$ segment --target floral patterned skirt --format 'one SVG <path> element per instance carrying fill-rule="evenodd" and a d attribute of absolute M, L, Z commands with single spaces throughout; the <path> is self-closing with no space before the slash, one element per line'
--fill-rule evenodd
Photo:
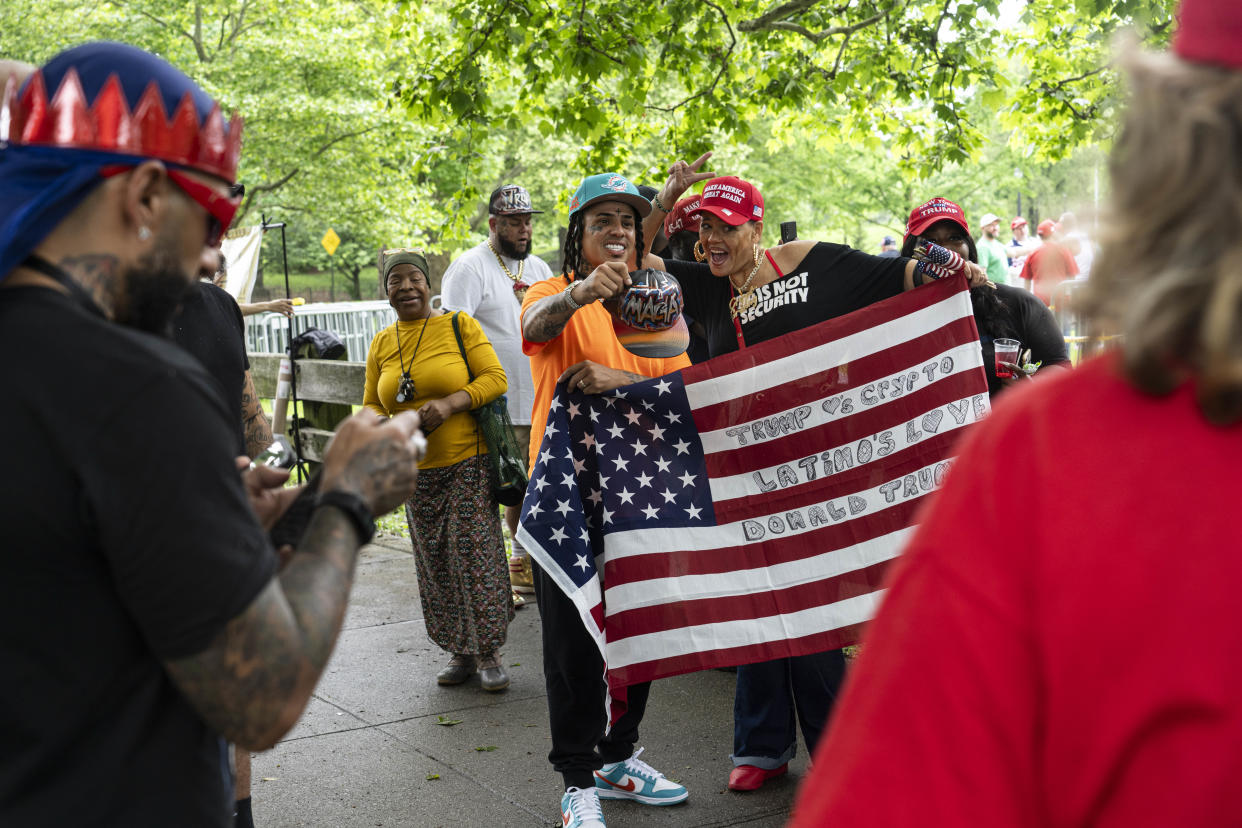
<path fill-rule="evenodd" d="M 485 654 L 499 649 L 504 644 L 513 608 L 498 507 L 489 490 L 486 455 L 479 455 L 447 467 L 420 470 L 416 490 L 404 506 L 414 551 L 421 602 L 428 636 L 438 646 L 450 653 Z"/>

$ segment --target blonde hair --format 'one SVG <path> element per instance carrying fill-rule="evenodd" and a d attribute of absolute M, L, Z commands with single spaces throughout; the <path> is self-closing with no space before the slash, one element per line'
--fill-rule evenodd
<path fill-rule="evenodd" d="M 1129 72 L 1131 100 L 1111 161 L 1113 206 L 1100 253 L 1092 269 L 1086 300 L 1089 312 L 1103 325 L 1123 332 L 1122 358 L 1125 375 L 1138 389 L 1155 394 L 1167 393 L 1193 377 L 1201 410 L 1212 422 L 1229 423 L 1242 419 L 1242 72 L 1184 62 L 1171 54 L 1148 54 L 1131 44 L 1123 45 L 1121 62 Z"/>

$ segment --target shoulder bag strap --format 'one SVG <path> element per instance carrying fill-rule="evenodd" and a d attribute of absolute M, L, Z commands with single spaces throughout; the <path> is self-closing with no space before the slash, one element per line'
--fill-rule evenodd
<path fill-rule="evenodd" d="M 459 327 L 459 318 L 460 311 L 452 313 L 452 325 L 455 337 L 462 357 L 468 371 L 469 382 L 473 382 L 474 376 L 470 366 Z"/>

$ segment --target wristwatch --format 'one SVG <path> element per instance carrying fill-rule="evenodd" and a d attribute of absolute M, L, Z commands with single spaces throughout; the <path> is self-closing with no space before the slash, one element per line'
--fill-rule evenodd
<path fill-rule="evenodd" d="M 565 296 L 571 310 L 576 311 L 584 307 L 584 305 L 576 301 L 572 295 L 572 290 L 578 282 L 574 281 L 568 284 L 562 292 Z"/>
<path fill-rule="evenodd" d="M 375 534 L 375 521 L 370 509 L 362 498 L 355 494 L 340 490 L 333 490 L 319 493 L 316 502 L 316 508 L 324 506 L 331 506 L 343 512 L 353 524 L 358 534 L 361 545 L 369 543 Z"/>

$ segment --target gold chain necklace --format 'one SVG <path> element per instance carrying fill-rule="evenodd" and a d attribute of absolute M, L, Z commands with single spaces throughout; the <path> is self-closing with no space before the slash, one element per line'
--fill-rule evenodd
<path fill-rule="evenodd" d="M 745 312 L 758 304 L 758 300 L 754 293 L 754 288 L 750 287 L 755 276 L 760 268 L 762 261 L 762 257 L 756 257 L 754 266 L 741 287 L 736 289 L 736 295 L 731 298 L 729 304 L 731 316 L 736 319 Z M 733 288 L 732 280 L 730 277 L 730 284 Z"/>
<path fill-rule="evenodd" d="M 524 274 L 525 260 L 519 260 L 519 265 L 517 275 L 513 274 L 508 268 L 500 255 L 493 246 L 489 238 L 487 244 L 504 273 L 514 284 L 513 290 L 516 298 L 519 303 L 523 302 L 528 286 L 521 280 Z"/>

